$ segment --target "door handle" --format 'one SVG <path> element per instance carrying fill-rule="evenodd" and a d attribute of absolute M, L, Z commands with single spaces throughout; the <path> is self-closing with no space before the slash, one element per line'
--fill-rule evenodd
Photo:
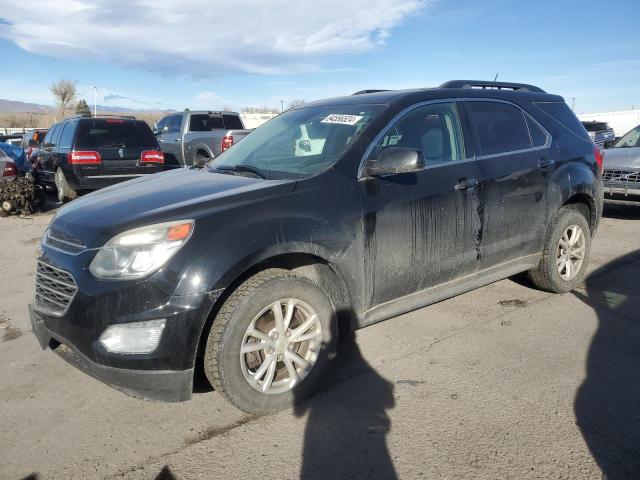
<path fill-rule="evenodd" d="M 471 179 L 467 180 L 461 181 L 455 185 L 455 189 L 459 191 L 464 190 L 465 190 L 476 187 L 479 183 L 477 179 Z"/>
<path fill-rule="evenodd" d="M 544 169 L 542 170 L 548 169 L 554 165 L 555 161 L 551 159 L 541 158 L 538 163 L 539 167 L 539 168 Z"/>

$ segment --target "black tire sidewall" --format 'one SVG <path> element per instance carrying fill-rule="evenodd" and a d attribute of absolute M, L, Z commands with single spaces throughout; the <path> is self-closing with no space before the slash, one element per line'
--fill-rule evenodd
<path fill-rule="evenodd" d="M 588 268 L 591 246 L 591 238 L 589 226 L 583 215 L 575 210 L 565 209 L 560 212 L 560 218 L 556 223 L 552 232 L 549 238 L 549 244 L 546 246 L 549 276 L 555 291 L 566 293 L 572 290 L 584 280 Z M 556 256 L 558 245 L 563 234 L 567 228 L 572 225 L 578 225 L 582 230 L 585 237 L 585 250 L 583 262 L 580 271 L 576 277 L 568 281 L 562 278 L 558 272 Z"/>
<path fill-rule="evenodd" d="M 318 387 L 324 373 L 335 354 L 337 335 L 337 325 L 334 308 L 327 294 L 318 286 L 306 278 L 293 276 L 285 276 L 271 279 L 258 287 L 239 304 L 232 313 L 229 321 L 223 330 L 217 353 L 218 369 L 225 393 L 234 404 L 245 411 L 258 414 L 269 413 L 286 408 L 313 394 Z M 256 315 L 267 306 L 282 298 L 296 298 L 309 304 L 315 311 L 320 319 L 322 332 L 322 347 L 317 360 L 309 374 L 292 390 L 279 394 L 263 394 L 254 389 L 246 380 L 242 372 L 239 350 L 247 328 Z M 210 337 L 207 342 L 216 341 Z"/>

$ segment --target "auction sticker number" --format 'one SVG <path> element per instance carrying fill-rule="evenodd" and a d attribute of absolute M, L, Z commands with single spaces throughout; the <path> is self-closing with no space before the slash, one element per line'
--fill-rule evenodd
<path fill-rule="evenodd" d="M 353 115 L 339 114 L 331 114 L 324 118 L 320 123 L 351 125 L 352 126 L 359 122 L 364 116 Z"/>

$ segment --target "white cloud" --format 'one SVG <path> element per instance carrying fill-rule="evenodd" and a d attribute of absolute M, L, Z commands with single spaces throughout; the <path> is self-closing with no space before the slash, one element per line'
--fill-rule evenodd
<path fill-rule="evenodd" d="M 216 0 L 134 0 L 60 0 L 45 2 L 38 0 L 0 0 L 0 16 L 3 20 L 0 35 L 30 52 L 56 57 L 104 61 L 116 64 L 197 76 L 214 76 L 234 72 L 263 73 L 288 73 L 317 70 L 319 56 L 363 52 L 385 43 L 392 29 L 409 16 L 418 12 L 434 0 L 317 0 L 313 2 L 282 0 L 236 0 L 231 2 Z"/>

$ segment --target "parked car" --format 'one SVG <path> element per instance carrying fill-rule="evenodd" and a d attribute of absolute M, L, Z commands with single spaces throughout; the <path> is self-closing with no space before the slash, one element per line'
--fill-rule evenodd
<path fill-rule="evenodd" d="M 252 130 L 245 129 L 240 114 L 233 112 L 191 111 L 187 111 L 167 116 L 160 120 L 154 129 L 169 168 L 182 166 L 201 165 L 239 141 Z"/>
<path fill-rule="evenodd" d="M 48 131 L 48 129 L 33 129 L 27 131 L 23 136 L 21 145 L 24 150 L 29 161 L 33 160 L 37 154 L 40 144 Z"/>
<path fill-rule="evenodd" d="M 606 122 L 594 121 L 583 121 L 582 123 L 596 145 L 602 149 L 611 147 L 615 143 L 616 139 L 614 130 Z"/>
<path fill-rule="evenodd" d="M 98 189 L 141 176 L 163 171 L 164 157 L 150 128 L 146 123 L 133 117 L 110 116 L 86 117 L 81 116 L 67 119 L 52 126 L 44 138 L 34 166 L 34 176 L 38 184 L 56 188 L 61 202 L 75 199 L 80 191 L 89 191 Z"/>
<path fill-rule="evenodd" d="M 1 171 L 0 179 L 13 180 L 18 176 L 18 170 L 16 165 L 12 158 L 8 155 L 5 152 L 1 147 L 0 150 L 0 173 Z"/>
<path fill-rule="evenodd" d="M 563 99 L 530 85 L 488 82 L 452 81 L 434 89 L 375 92 L 308 103 L 277 116 L 200 169 L 180 169 L 136 180 L 88 195 L 60 210 L 45 233 L 39 250 L 35 299 L 30 311 L 32 326 L 42 348 L 66 345 L 67 358 L 91 375 L 133 396 L 177 402 L 191 398 L 194 369 L 200 364 L 215 389 L 240 409 L 256 414 L 279 410 L 313 393 L 335 354 L 338 333 L 367 326 L 527 270 L 535 286 L 551 292 L 568 292 L 585 279 L 591 242 L 602 212 L 601 153 Z M 312 144 L 300 149 L 303 140 Z"/>
<path fill-rule="evenodd" d="M 640 124 L 617 141 L 613 147 L 605 151 L 604 160 L 604 170 L 603 175 L 605 200 L 611 201 L 640 203 Z"/>
<path fill-rule="evenodd" d="M 15 136 L 4 139 L 3 142 L 13 146 L 20 146 L 22 143 L 22 136 Z"/>

